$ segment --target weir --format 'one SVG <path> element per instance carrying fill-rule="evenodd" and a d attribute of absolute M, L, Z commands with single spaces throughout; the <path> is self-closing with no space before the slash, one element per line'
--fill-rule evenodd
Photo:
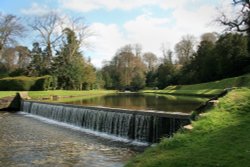
<path fill-rule="evenodd" d="M 90 107 L 53 103 L 49 103 L 23 100 L 21 106 L 21 110 L 28 113 L 40 116 L 61 122 L 67 123 L 76 126 L 99 132 L 102 132 L 111 135 L 137 141 L 153 143 L 157 142 L 163 137 L 169 137 L 181 127 L 190 123 L 190 114 L 182 113 L 177 113 L 157 111 L 152 111 L 132 110 L 111 108 L 101 107 Z"/>

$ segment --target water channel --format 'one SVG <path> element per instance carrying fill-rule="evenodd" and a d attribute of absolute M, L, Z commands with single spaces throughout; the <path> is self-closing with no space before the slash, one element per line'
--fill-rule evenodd
<path fill-rule="evenodd" d="M 96 96 L 85 98 L 87 97 L 83 98 L 82 97 L 60 100 L 59 102 L 70 104 L 88 106 L 99 106 L 115 108 L 120 108 L 140 110 L 154 110 L 172 112 L 180 112 L 189 113 L 196 108 L 203 102 L 207 100 L 206 98 L 193 97 L 181 96 L 173 96 L 167 95 L 151 94 L 129 93 L 117 93 L 115 94 L 110 94 L 102 96 Z"/>

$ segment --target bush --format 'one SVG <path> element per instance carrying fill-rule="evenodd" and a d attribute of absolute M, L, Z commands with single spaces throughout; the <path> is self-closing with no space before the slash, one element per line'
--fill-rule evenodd
<path fill-rule="evenodd" d="M 54 81 L 52 76 L 46 75 L 48 76 L 38 77 L 28 77 L 24 76 L 14 77 L 9 77 L 1 79 L 0 80 L 0 90 L 5 91 L 12 90 L 17 91 L 21 91 L 40 90 L 46 90 L 53 89 L 53 87 Z"/>
<path fill-rule="evenodd" d="M 38 77 L 35 83 L 31 88 L 31 90 L 50 90 L 54 88 L 54 80 L 52 76 L 46 75 L 47 76 L 39 77 Z"/>

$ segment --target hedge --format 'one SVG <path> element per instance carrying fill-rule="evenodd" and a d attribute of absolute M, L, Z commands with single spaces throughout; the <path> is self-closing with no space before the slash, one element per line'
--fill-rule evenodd
<path fill-rule="evenodd" d="M 54 81 L 53 77 L 52 76 L 46 75 L 47 76 L 37 77 L 28 77 L 24 76 L 14 77 L 8 77 L 0 79 L 0 90 L 3 91 L 7 91 L 12 90 L 17 91 L 21 91 L 40 90 L 48 90 L 53 89 Z"/>

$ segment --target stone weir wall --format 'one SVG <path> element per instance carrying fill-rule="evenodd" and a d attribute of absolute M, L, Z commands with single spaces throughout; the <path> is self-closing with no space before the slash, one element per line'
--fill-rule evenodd
<path fill-rule="evenodd" d="M 151 111 L 132 110 L 112 108 L 100 107 L 91 107 L 71 105 L 65 104 L 51 103 L 23 100 L 21 104 L 21 110 L 28 113 L 44 117 L 61 122 L 67 123 L 73 125 L 94 131 L 100 132 L 131 140 L 146 142 L 152 143 L 157 142 L 163 137 L 169 137 L 175 132 L 183 126 L 190 123 L 190 114 L 173 112 Z"/>
<path fill-rule="evenodd" d="M 5 98 L 1 98 L 0 101 L 0 110 L 2 110 L 7 109 L 10 105 L 14 98 L 15 97 L 3 97 Z"/>
<path fill-rule="evenodd" d="M 12 97 L 5 97 L 0 99 L 0 111 L 9 111 L 11 112 L 20 111 L 20 104 L 21 98 L 19 94 L 17 92 L 16 96 Z"/>

